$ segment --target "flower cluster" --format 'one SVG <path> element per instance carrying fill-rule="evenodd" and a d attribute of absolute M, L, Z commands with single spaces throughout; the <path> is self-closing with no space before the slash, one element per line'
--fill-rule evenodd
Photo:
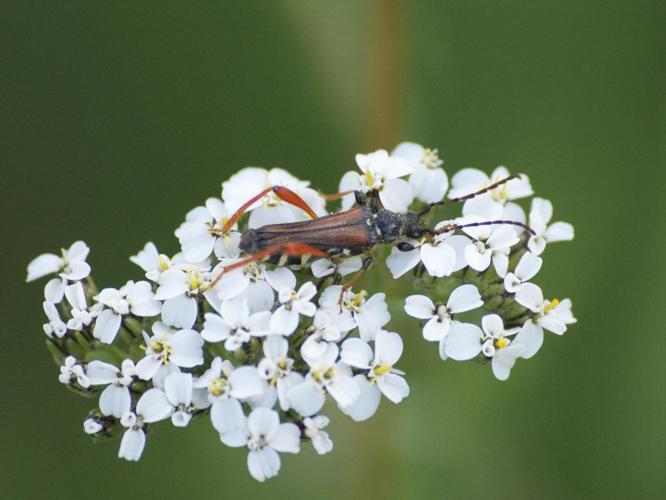
<path fill-rule="evenodd" d="M 247 448 L 248 471 L 259 482 L 278 474 L 281 453 L 298 453 L 302 444 L 310 444 L 319 455 L 330 452 L 334 445 L 326 429 L 329 419 L 320 412 L 334 406 L 357 422 L 371 418 L 384 398 L 397 404 L 410 394 L 405 374 L 397 368 L 403 349 L 402 337 L 388 326 L 391 316 L 384 293 L 374 293 L 353 287 L 371 260 L 384 260 L 393 277 L 421 292 L 406 297 L 404 312 L 422 321 L 422 337 L 438 344 L 441 359 L 488 361 L 497 379 L 505 380 L 517 359 L 532 357 L 542 345 L 544 329 L 560 335 L 574 322 L 570 300 L 545 299 L 542 290 L 531 281 L 541 268 L 544 249 L 551 242 L 573 239 L 573 227 L 563 222 L 551 223 L 552 206 L 548 200 L 533 198 L 528 217 L 516 200 L 533 194 L 526 175 L 502 183 L 510 174 L 501 166 L 489 176 L 477 169 L 463 169 L 451 178 L 450 185 L 437 152 L 412 143 L 401 143 L 392 153 L 382 150 L 355 157 L 360 171 L 346 172 L 340 183 L 341 198 L 341 206 L 328 219 L 362 202 L 367 242 L 347 246 L 308 240 L 291 239 L 304 246 L 303 255 L 276 250 L 254 259 L 242 241 L 250 233 L 256 239 L 265 225 L 296 223 L 310 218 L 293 197 L 307 204 L 316 216 L 326 216 L 328 198 L 282 169 L 244 168 L 222 184 L 221 198 L 210 198 L 187 214 L 175 233 L 181 250 L 170 257 L 148 242 L 131 260 L 144 272 L 144 278 L 113 288 L 98 289 L 90 276 L 87 245 L 79 240 L 58 255 L 44 254 L 29 263 L 27 281 L 51 275 L 44 289 L 46 343 L 60 367 L 59 381 L 78 392 L 99 398 L 83 424 L 84 431 L 95 438 L 122 434 L 118 456 L 138 461 L 144 450 L 148 428 L 165 419 L 177 427 L 186 427 L 195 418 L 208 418 L 224 445 Z M 377 220 L 404 221 L 408 211 L 418 218 L 417 229 L 402 229 L 389 237 Z M 437 212 L 457 197 L 467 197 L 459 217 L 440 217 Z M 286 197 L 266 186 L 282 186 L 295 196 Z M 267 193 L 248 206 L 247 201 L 263 190 Z M 232 217 L 241 208 L 247 215 Z"/>

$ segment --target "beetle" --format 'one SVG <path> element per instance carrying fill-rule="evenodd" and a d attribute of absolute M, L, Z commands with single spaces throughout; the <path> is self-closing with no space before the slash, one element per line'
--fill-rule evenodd
<path fill-rule="evenodd" d="M 320 256 L 324 257 L 366 255 L 361 269 L 343 288 L 348 288 L 373 263 L 368 251 L 380 244 L 396 244 L 401 251 L 408 251 L 414 248 L 406 239 L 417 239 L 427 235 L 434 236 L 466 227 L 502 224 L 518 225 L 533 234 L 533 230 L 522 222 L 507 220 L 497 220 L 460 224 L 452 223 L 435 230 L 427 227 L 423 217 L 435 207 L 464 201 L 488 192 L 520 176 L 514 174 L 480 190 L 460 197 L 430 203 L 417 212 L 396 213 L 385 209 L 377 197 L 357 191 L 344 192 L 331 195 L 327 199 L 337 199 L 350 194 L 354 194 L 358 207 L 336 213 L 318 217 L 301 197 L 284 186 L 275 186 L 264 189 L 241 206 L 224 225 L 221 229 L 211 228 L 213 234 L 225 234 L 254 203 L 270 192 L 274 193 L 278 198 L 303 210 L 310 216 L 311 220 L 297 222 L 272 224 L 248 230 L 241 236 L 240 249 L 249 254 L 248 258 L 222 268 L 220 273 L 208 286 L 213 288 L 225 273 L 266 258 L 273 262 L 287 262 L 290 258 L 308 256 Z"/>

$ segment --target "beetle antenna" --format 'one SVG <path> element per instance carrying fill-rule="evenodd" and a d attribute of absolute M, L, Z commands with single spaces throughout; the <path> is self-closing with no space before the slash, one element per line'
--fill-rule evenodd
<path fill-rule="evenodd" d="M 536 232 L 531 227 L 524 223 L 518 221 L 506 220 L 494 220 L 490 221 L 486 221 L 469 223 L 459 224 L 453 223 L 445 225 L 438 229 L 433 231 L 436 234 L 440 234 L 457 230 L 469 227 L 475 227 L 493 225 L 511 225 L 518 226 L 524 229 L 534 236 L 536 236 Z"/>
<path fill-rule="evenodd" d="M 497 182 L 478 191 L 462 196 L 430 203 L 417 213 L 420 216 L 424 215 L 430 211 L 433 207 L 453 204 L 468 200 L 492 190 L 514 179 L 519 179 L 521 174 L 513 174 Z"/>

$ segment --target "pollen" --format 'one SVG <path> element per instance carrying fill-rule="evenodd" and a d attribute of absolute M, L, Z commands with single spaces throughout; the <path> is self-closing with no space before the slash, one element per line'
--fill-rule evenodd
<path fill-rule="evenodd" d="M 227 380 L 224 378 L 215 378 L 209 385 L 209 391 L 215 396 L 219 396 L 224 393 L 227 387 Z"/>
<path fill-rule="evenodd" d="M 374 368 L 374 372 L 377 376 L 381 376 L 386 374 L 390 372 L 391 368 L 391 366 L 386 364 L 382 364 L 375 367 Z"/>
<path fill-rule="evenodd" d="M 366 180 L 366 184 L 371 187 L 374 183 L 374 177 L 371 171 L 368 169 L 365 173 Z"/>
<path fill-rule="evenodd" d="M 559 301 L 558 299 L 554 298 L 544 307 L 544 313 L 546 313 L 558 306 L 560 302 Z"/>
<path fill-rule="evenodd" d="M 504 348 L 508 346 L 509 344 L 509 340 L 503 337 L 500 337 L 500 338 L 496 340 L 495 345 L 498 348 Z"/>
<path fill-rule="evenodd" d="M 165 270 L 169 269 L 169 264 L 170 264 L 169 260 L 166 256 L 162 255 L 159 258 L 159 263 L 160 269 L 163 271 L 167 271 Z"/>

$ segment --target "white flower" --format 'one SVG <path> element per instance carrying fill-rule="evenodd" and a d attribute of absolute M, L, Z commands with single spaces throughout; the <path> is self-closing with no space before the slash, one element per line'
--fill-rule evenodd
<path fill-rule="evenodd" d="M 210 276 L 207 265 L 185 264 L 180 267 L 173 267 L 162 273 L 159 279 L 159 286 L 155 293 L 155 299 L 164 301 L 162 308 L 162 321 L 169 325 L 181 328 L 191 328 L 196 320 L 198 311 L 197 296 L 205 287 Z"/>
<path fill-rule="evenodd" d="M 301 181 L 282 169 L 276 168 L 269 170 L 256 167 L 249 167 L 241 170 L 222 184 L 222 197 L 228 210 L 231 215 L 250 199 L 268 187 L 275 186 L 283 186 L 291 190 L 300 196 L 318 216 L 325 215 L 325 199 L 318 193 L 309 187 L 309 182 Z M 257 228 L 268 224 L 293 222 L 310 219 L 308 215 L 302 210 L 279 199 L 274 192 L 270 191 L 249 207 L 250 216 L 248 223 L 248 228 Z"/>
<path fill-rule="evenodd" d="M 90 383 L 83 366 L 77 363 L 75 358 L 71 355 L 66 357 L 63 364 L 60 368 L 59 381 L 64 384 L 71 384 L 74 379 L 75 379 L 79 386 L 83 388 L 89 388 Z"/>
<path fill-rule="evenodd" d="M 136 364 L 136 375 L 143 380 L 148 380 L 155 376 L 161 366 L 171 364 L 184 368 L 190 368 L 203 364 L 203 346 L 204 340 L 198 332 L 187 329 L 175 331 L 158 321 L 152 325 L 153 336 L 149 337 L 146 332 L 142 332 L 145 343 L 145 356 Z"/>
<path fill-rule="evenodd" d="M 224 301 L 237 298 L 246 300 L 251 312 L 263 311 L 272 309 L 275 299 L 275 295 L 272 287 L 267 283 L 265 266 L 262 264 L 252 263 L 240 269 L 225 273 L 211 292 L 215 294 L 219 300 Z M 222 259 L 218 265 L 214 268 L 211 274 L 216 277 L 223 267 L 238 262 L 238 259 Z"/>
<path fill-rule="evenodd" d="M 89 311 L 88 309 L 84 291 L 81 282 L 77 282 L 65 287 L 65 295 L 72 308 L 70 311 L 72 318 L 68 320 L 67 327 L 69 330 L 81 331 L 84 326 L 89 326 L 94 318 L 98 315 L 102 308 L 102 304 L 95 304 Z"/>
<path fill-rule="evenodd" d="M 87 364 L 87 375 L 91 385 L 107 385 L 100 395 L 99 406 L 101 413 L 106 416 L 112 416 L 120 418 L 130 411 L 131 399 L 129 388 L 133 380 L 135 373 L 135 366 L 132 360 L 128 359 L 123 361 L 120 369 L 113 365 L 108 363 L 96 360 Z"/>
<path fill-rule="evenodd" d="M 547 243 L 551 243 L 559 241 L 571 241 L 574 237 L 574 229 L 571 224 L 564 222 L 555 222 L 549 225 L 553 212 L 553 207 L 551 201 L 540 198 L 533 198 L 529 218 L 529 226 L 536 232 L 536 236 L 531 236 L 528 242 L 528 248 L 536 255 L 540 255 L 544 250 Z"/>
<path fill-rule="evenodd" d="M 504 205 L 509 201 L 533 195 L 533 191 L 527 176 L 522 173 L 520 179 L 513 179 L 497 187 L 489 192 L 466 201 L 463 210 L 463 215 L 475 214 L 494 219 L 502 217 Z M 451 180 L 451 188 L 449 192 L 449 198 L 456 198 L 476 192 L 504 179 L 510 175 L 507 167 L 499 166 L 489 176 L 482 171 L 474 168 L 465 168 L 456 173 Z"/>
<path fill-rule="evenodd" d="M 468 324 L 463 324 L 458 328 L 451 331 L 446 341 L 444 348 L 447 357 L 460 361 L 472 359 L 481 353 L 487 358 L 492 359 L 491 363 L 493 373 L 498 380 L 504 380 L 508 379 L 510 371 L 518 357 L 523 353 L 524 347 L 517 338 L 512 342 L 509 337 L 515 335 L 520 328 L 505 330 L 501 317 L 495 314 L 483 315 L 482 322 L 483 332 L 476 325 Z"/>
<path fill-rule="evenodd" d="M 316 358 L 322 355 L 325 351 L 329 342 L 338 342 L 349 330 L 343 330 L 344 326 L 335 321 L 331 314 L 320 308 L 316 313 L 314 317 L 313 324 L 306 330 L 308 335 L 301 347 L 301 353 L 303 357 Z M 355 326 L 353 323 L 348 323 L 349 329 Z"/>
<path fill-rule="evenodd" d="M 165 419 L 171 414 L 172 408 L 164 392 L 158 389 L 153 388 L 146 391 L 140 398 L 136 406 L 136 413 L 132 412 L 127 413 L 120 419 L 121 423 L 126 429 L 122 437 L 118 455 L 119 458 L 123 458 L 129 461 L 136 461 L 140 458 L 145 446 L 145 433 L 144 428 L 145 424 L 152 423 Z"/>
<path fill-rule="evenodd" d="M 287 392 L 294 386 L 304 381 L 303 378 L 299 373 L 291 371 L 293 366 L 294 360 L 288 357 L 289 344 L 287 340 L 280 336 L 272 336 L 265 339 L 263 346 L 264 357 L 259 363 L 257 369 L 260 377 L 268 382 L 270 388 L 275 390 L 280 406 L 283 411 L 289 410 L 290 406 L 287 396 Z M 269 400 L 273 398 L 268 397 Z"/>
<path fill-rule="evenodd" d="M 312 262 L 311 267 L 312 274 L 317 278 L 320 278 L 331 275 L 336 274 L 343 276 L 354 273 L 361 269 L 362 265 L 362 259 L 359 255 L 346 258 L 336 258 L 334 257 L 330 259 L 324 258 L 317 259 Z"/>
<path fill-rule="evenodd" d="M 161 305 L 154 297 L 150 283 L 145 281 L 134 282 L 130 281 L 120 289 L 106 288 L 93 298 L 99 303 L 107 307 L 97 317 L 93 331 L 93 336 L 102 342 L 109 344 L 113 342 L 121 324 L 122 316 L 130 313 L 142 317 L 151 317 L 159 314 Z"/>
<path fill-rule="evenodd" d="M 152 242 L 148 242 L 141 251 L 140 251 L 135 255 L 130 257 L 130 261 L 142 268 L 145 272 L 146 278 L 154 282 L 158 282 L 161 274 L 172 267 L 175 259 L 170 259 L 167 255 L 159 253 L 156 247 Z"/>
<path fill-rule="evenodd" d="M 362 154 L 356 154 L 356 162 L 362 174 L 352 171 L 345 173 L 340 182 L 339 191 L 343 192 L 352 190 L 366 193 L 372 191 L 378 192 L 383 207 L 390 211 L 402 213 L 406 212 L 413 199 L 413 195 L 409 183 L 400 177 L 413 173 L 413 168 L 406 161 L 401 158 L 389 156 L 388 152 L 384 150 L 379 150 L 366 155 Z M 342 210 L 348 210 L 354 203 L 355 199 L 353 195 L 347 195 L 342 200 Z"/>
<path fill-rule="evenodd" d="M 282 304 L 274 311 L 270 320 L 270 327 L 273 332 L 287 336 L 292 334 L 298 326 L 300 315 L 311 317 L 315 315 L 316 309 L 315 304 L 311 302 L 317 292 L 315 285 L 311 282 L 306 282 L 295 292 L 296 278 L 292 272 L 285 268 L 280 267 L 266 273 L 266 278 L 269 284 L 277 291 L 279 302 Z"/>
<path fill-rule="evenodd" d="M 67 331 L 67 325 L 62 320 L 56 307 L 52 302 L 44 301 L 43 304 L 43 309 L 48 319 L 48 323 L 43 324 L 43 329 L 45 333 L 49 338 L 53 338 L 53 334 L 61 339 Z"/>
<path fill-rule="evenodd" d="M 572 304 L 570 299 L 558 300 L 559 299 L 544 300 L 543 293 L 539 287 L 532 283 L 523 283 L 515 294 L 516 301 L 534 313 L 534 317 L 526 321 L 516 339 L 520 341 L 525 347 L 522 357 L 529 360 L 540 348 L 543 342 L 543 328 L 558 335 L 562 335 L 567 329 L 567 325 L 577 322 L 571 311 Z"/>
<path fill-rule="evenodd" d="M 254 336 L 264 336 L 270 333 L 269 324 L 271 320 L 271 311 L 261 311 L 251 315 L 246 301 L 241 299 L 234 299 L 222 303 L 220 307 L 220 314 L 210 313 L 205 314 L 204 328 L 200 335 L 208 342 L 219 342 L 224 341 L 224 347 L 229 352 L 235 351 Z"/>
<path fill-rule="evenodd" d="M 354 403 L 360 392 L 359 387 L 351 376 L 351 373 L 347 367 L 337 362 L 339 350 L 338 345 L 330 343 L 323 355 L 314 359 L 305 358 L 310 369 L 304 382 L 293 387 L 288 391 L 287 396 L 291 407 L 303 416 L 310 416 L 319 412 L 325 401 L 325 391 L 329 393 L 341 408 L 348 407 Z"/>
<path fill-rule="evenodd" d="M 434 277 L 444 277 L 464 268 L 467 264 L 464 255 L 464 249 L 470 243 L 470 239 L 463 235 L 457 235 L 450 232 L 444 232 L 433 237 L 425 237 L 418 240 L 409 240 L 402 247 L 394 246 L 386 260 L 386 264 L 395 279 L 399 278 L 422 262 L 428 274 Z M 452 221 L 442 221 L 435 226 L 435 230 L 452 223 Z"/>
<path fill-rule="evenodd" d="M 440 201 L 444 196 L 448 188 L 448 178 L 444 170 L 440 167 L 444 162 L 439 158 L 437 149 L 427 149 L 417 143 L 403 142 L 396 147 L 390 156 L 400 158 L 404 160 L 412 167 L 413 171 L 409 179 L 409 183 L 414 197 L 424 202 L 428 203 Z"/>
<path fill-rule="evenodd" d="M 326 288 L 322 293 L 319 299 L 319 306 L 331 316 L 333 322 L 340 331 L 347 332 L 358 326 L 360 336 L 363 340 L 368 341 L 374 340 L 376 332 L 384 326 L 390 319 L 384 293 L 377 293 L 366 300 L 367 292 L 363 290 L 356 294 L 350 289 L 344 290 L 341 301 L 340 296 L 342 289 L 341 285 L 334 285 Z"/>
<path fill-rule="evenodd" d="M 229 231 L 225 234 L 220 236 L 211 232 L 212 228 L 220 229 L 224 226 L 230 216 L 223 202 L 216 198 L 210 198 L 206 200 L 205 207 L 197 207 L 189 212 L 186 217 L 186 221 L 175 231 L 181 245 L 183 254 L 187 261 L 193 263 L 200 263 L 209 257 L 214 250 L 217 257 L 238 257 L 240 253 L 239 245 L 241 234 L 237 231 Z"/>
<path fill-rule="evenodd" d="M 60 257 L 54 254 L 42 254 L 29 263 L 27 273 L 27 282 L 33 281 L 49 274 L 58 273 L 62 280 L 80 280 L 86 277 L 90 274 L 90 266 L 85 262 L 89 252 L 89 247 L 82 241 L 77 241 L 71 245 L 69 249 L 63 249 Z"/>
<path fill-rule="evenodd" d="M 278 413 L 268 408 L 257 408 L 252 411 L 244 424 L 245 428 L 245 439 L 241 442 L 234 443 L 233 446 L 247 446 L 249 450 L 247 461 L 248 470 L 254 479 L 261 481 L 276 476 L 280 470 L 281 462 L 278 453 L 298 453 L 300 449 L 300 431 L 294 423 L 280 423 Z"/>
<path fill-rule="evenodd" d="M 526 282 L 535 276 L 541 268 L 543 260 L 534 254 L 528 251 L 521 258 L 513 273 L 507 273 L 504 278 L 504 286 L 507 292 L 514 293 Z"/>
<path fill-rule="evenodd" d="M 423 329 L 423 336 L 426 340 L 436 342 L 443 341 L 451 329 L 457 322 L 453 321 L 454 315 L 481 307 L 483 302 L 476 286 L 471 284 L 466 284 L 458 287 L 451 292 L 446 304 L 435 305 L 430 298 L 423 295 L 412 295 L 407 297 L 404 309 L 407 314 L 418 319 L 427 320 Z"/>
<path fill-rule="evenodd" d="M 260 395 L 263 389 L 257 370 L 254 366 L 244 366 L 234 369 L 233 365 L 227 360 L 223 361 L 218 357 L 212 361 L 211 366 L 205 373 L 194 382 L 193 387 L 208 390 L 208 402 L 212 405 L 210 412 L 211 423 L 218 432 L 222 441 L 229 446 L 240 446 L 239 442 L 243 442 L 245 438 L 243 410 L 239 401 L 248 399 Z"/>
<path fill-rule="evenodd" d="M 84 432 L 89 435 L 94 435 L 99 433 L 104 430 L 104 426 L 95 419 L 93 418 L 87 418 L 83 423 Z"/>
<path fill-rule="evenodd" d="M 367 371 L 366 376 L 371 383 L 372 390 L 381 393 L 394 403 L 400 403 L 409 393 L 409 386 L 403 377 L 404 373 L 392 367 L 399 359 L 402 353 L 403 345 L 401 337 L 396 333 L 382 330 L 377 333 L 375 340 L 375 354 L 366 342 L 356 338 L 346 339 L 342 345 L 341 358 L 343 362 L 351 366 Z M 372 401 L 379 403 L 378 398 L 371 398 Z M 360 405 L 366 405 L 367 401 L 360 401 Z"/>
<path fill-rule="evenodd" d="M 498 276 L 503 277 L 507 272 L 511 247 L 519 242 L 519 238 L 515 231 L 510 227 L 505 225 L 487 225 L 483 226 L 464 227 L 463 230 L 475 240 L 467 245 L 464 252 L 465 258 L 469 266 L 475 270 L 481 272 L 487 269 L 492 261 Z M 462 224 L 485 221 L 479 217 L 470 216 L 463 219 Z"/>
<path fill-rule="evenodd" d="M 329 424 L 329 418 L 320 414 L 320 416 L 308 417 L 303 420 L 304 428 L 303 434 L 310 439 L 316 452 L 321 455 L 328 453 L 333 450 L 333 443 L 328 433 L 328 432 L 322 430 Z"/>

